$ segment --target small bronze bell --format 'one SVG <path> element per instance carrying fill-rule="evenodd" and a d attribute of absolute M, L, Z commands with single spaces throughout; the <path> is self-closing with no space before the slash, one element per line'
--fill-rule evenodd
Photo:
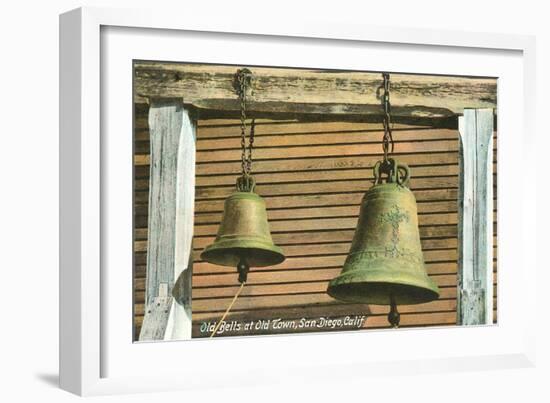
<path fill-rule="evenodd" d="M 399 319 L 395 304 L 418 304 L 439 298 L 439 288 L 428 276 L 425 268 L 419 234 L 416 201 L 414 196 L 407 186 L 410 174 L 409 169 L 405 164 L 398 164 L 394 159 L 388 159 L 385 163 L 379 162 L 374 167 L 375 185 L 367 191 L 362 200 L 359 218 L 352 244 L 341 274 L 330 282 L 327 291 L 329 295 L 342 301 L 380 305 L 391 305 L 392 309 L 388 318 L 393 325 L 397 326 Z M 387 173 L 387 182 L 382 184 L 381 173 Z"/>
<path fill-rule="evenodd" d="M 269 228 L 265 200 L 253 191 L 255 183 L 253 177 L 249 176 L 239 177 L 237 184 L 237 191 L 233 193 L 225 200 L 223 216 L 214 243 L 205 248 L 201 255 L 202 260 L 218 265 L 238 267 L 241 282 L 246 281 L 246 274 L 248 267 L 259 267 L 275 265 L 283 262 L 285 258 L 281 248 L 273 243 Z"/>

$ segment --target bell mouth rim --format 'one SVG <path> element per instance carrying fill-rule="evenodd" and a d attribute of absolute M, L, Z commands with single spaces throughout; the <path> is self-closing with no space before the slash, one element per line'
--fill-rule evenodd
<path fill-rule="evenodd" d="M 261 257 L 249 261 L 250 267 L 264 267 L 277 265 L 283 262 L 286 258 L 281 248 L 274 244 L 252 239 L 247 239 L 247 246 L 242 246 L 243 237 L 239 239 L 231 239 L 218 241 L 206 247 L 200 255 L 200 259 L 209 263 L 224 266 L 236 266 L 238 261 L 245 251 L 252 251 Z M 221 254 L 229 255 L 230 257 L 222 258 Z"/>
<path fill-rule="evenodd" d="M 389 295 L 383 298 L 369 298 L 369 296 L 358 296 L 356 297 L 344 295 L 349 294 L 342 290 L 342 288 L 346 288 L 357 287 L 357 284 L 343 284 L 335 286 L 329 286 L 327 292 L 330 296 L 340 301 L 351 303 L 356 303 L 372 305 L 377 305 L 390 306 L 390 299 Z M 423 292 L 423 296 L 402 298 L 398 295 L 395 297 L 396 305 L 413 305 L 427 303 L 439 299 L 440 294 L 431 289 L 416 285 L 396 283 L 385 283 L 390 286 L 403 286 Z M 360 285 L 375 285 L 375 282 L 366 282 L 364 283 L 360 283 Z M 333 292 L 335 287 L 341 289 L 337 293 Z M 380 301 L 384 298 L 384 302 Z"/>
<path fill-rule="evenodd" d="M 346 278 L 356 274 L 351 272 L 349 276 L 344 273 L 330 281 L 326 292 L 332 297 L 338 300 L 346 302 L 362 303 L 376 305 L 390 305 L 389 300 L 390 291 L 380 294 L 380 291 L 373 292 L 368 289 L 372 287 L 393 288 L 395 291 L 395 300 L 398 305 L 411 305 L 424 303 L 436 300 L 440 298 L 440 292 L 439 288 L 429 276 L 426 276 L 426 284 L 422 285 L 417 282 L 401 280 L 389 281 L 365 280 L 352 283 Z M 404 298 L 400 295 L 408 295 Z M 407 293 L 402 291 L 407 289 Z M 383 300 L 388 302 L 379 302 Z"/>

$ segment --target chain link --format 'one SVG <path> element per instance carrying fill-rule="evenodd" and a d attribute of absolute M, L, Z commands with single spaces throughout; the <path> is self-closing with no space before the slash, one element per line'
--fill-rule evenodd
<path fill-rule="evenodd" d="M 255 127 L 255 119 L 252 119 L 250 127 L 249 142 L 248 148 L 247 165 L 247 174 L 250 175 L 252 171 L 252 154 L 254 141 Z"/>
<path fill-rule="evenodd" d="M 387 162 L 389 153 L 393 153 L 394 149 L 394 143 L 392 133 L 391 111 L 390 96 L 390 77 L 389 73 L 383 73 L 383 82 L 382 86 L 384 92 L 382 98 L 382 103 L 384 111 L 383 121 L 384 129 L 384 134 L 382 144 L 384 155 L 384 162 Z"/>
<path fill-rule="evenodd" d="M 247 117 L 246 113 L 247 99 L 247 93 L 248 87 L 251 81 L 252 75 L 251 71 L 245 68 L 237 71 L 235 78 L 235 88 L 240 101 L 240 116 L 241 138 L 241 167 L 243 176 L 249 176 L 251 173 L 252 153 L 254 138 L 254 120 L 252 120 L 248 146 L 248 154 L 247 156 L 246 134 L 247 128 L 246 121 Z"/>

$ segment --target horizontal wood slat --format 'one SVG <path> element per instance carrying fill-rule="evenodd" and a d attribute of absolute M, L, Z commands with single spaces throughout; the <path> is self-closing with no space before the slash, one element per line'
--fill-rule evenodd
<path fill-rule="evenodd" d="M 280 220 L 301 219 L 308 218 L 358 216 L 359 204 L 357 204 L 355 209 L 348 205 L 344 206 L 323 206 L 315 208 L 303 208 L 298 207 L 289 209 L 267 209 L 269 221 Z M 418 214 L 422 214 L 448 212 L 456 213 L 458 207 L 456 201 L 438 201 L 434 202 L 417 203 Z M 220 210 L 213 212 L 209 211 L 203 212 L 197 211 L 195 214 L 195 223 L 199 225 L 206 224 L 219 223 L 221 219 L 223 206 L 220 202 Z M 148 206 L 138 205 L 134 209 L 134 216 L 147 216 L 148 212 Z"/>
<path fill-rule="evenodd" d="M 239 296 L 232 308 L 233 312 L 252 310 L 266 310 L 297 306 L 325 305 L 328 309 L 332 305 L 337 305 L 346 304 L 335 300 L 325 292 L 320 293 L 302 294 L 269 295 L 267 296 Z M 223 313 L 234 297 L 221 298 L 212 298 L 198 299 L 193 301 L 193 314 L 208 313 Z M 400 310 L 404 309 L 409 312 L 413 311 L 421 305 L 427 306 L 426 310 L 431 311 L 433 306 L 438 306 L 441 301 L 456 298 L 456 286 L 446 286 L 440 289 L 441 296 L 440 299 L 427 304 L 411 305 L 404 305 L 400 306 Z M 369 305 L 370 309 L 376 311 L 373 305 Z M 326 315 L 331 314 L 328 310 Z M 136 312 L 143 314 L 143 311 Z M 452 282 L 452 278 L 447 281 Z"/>
<path fill-rule="evenodd" d="M 363 314 L 372 315 L 387 313 L 389 308 L 386 306 L 340 302 L 329 297 L 325 292 L 300 295 L 289 295 L 289 301 L 297 302 L 296 306 L 283 303 L 279 307 L 276 302 L 272 303 L 268 298 L 277 298 L 285 296 L 262 296 L 243 298 L 242 309 L 234 307 L 227 318 L 232 319 L 246 315 L 249 319 L 275 318 L 279 316 L 286 318 L 301 317 L 316 314 L 320 316 L 348 314 L 353 315 Z M 426 303 L 414 305 L 400 305 L 398 310 L 402 313 L 443 311 L 447 310 L 456 311 L 456 287 L 440 287 L 441 298 L 437 300 Z M 219 320 L 220 314 L 225 312 L 226 307 L 233 297 L 217 299 L 202 299 L 198 301 L 207 301 L 211 305 L 217 301 L 221 302 L 218 306 L 214 305 L 212 310 L 193 312 L 193 320 Z M 144 306 L 141 302 L 135 305 L 136 315 L 144 315 Z M 250 302 L 255 300 L 262 301 L 251 308 L 249 306 Z M 308 301 L 302 305 L 301 301 Z M 497 298 L 495 294 L 495 303 Z"/>
<path fill-rule="evenodd" d="M 269 159 L 283 159 L 308 158 L 318 156 L 326 157 L 337 156 L 381 155 L 381 147 L 379 143 L 367 143 L 360 146 L 354 145 L 327 145 L 305 146 L 293 146 L 281 148 L 266 148 L 254 149 L 254 157 L 255 161 L 259 161 Z M 443 152 L 458 151 L 458 142 L 455 140 L 442 140 L 430 142 L 420 142 L 416 143 L 412 142 L 397 144 L 395 152 L 400 153 L 433 152 Z M 238 149 L 233 149 L 229 150 L 221 150 L 197 151 L 197 165 L 213 162 L 234 161 L 240 161 L 240 153 Z"/>
<path fill-rule="evenodd" d="M 316 294 L 311 294 L 295 295 L 291 294 L 262 297 L 239 297 L 233 306 L 234 311 L 240 311 L 262 309 L 276 309 L 289 306 L 288 307 L 305 305 L 324 304 L 327 309 L 330 309 L 331 304 L 340 305 L 334 299 L 324 292 Z M 441 299 L 426 304 L 410 305 L 403 305 L 399 307 L 400 312 L 404 313 L 448 310 L 452 310 L 456 309 L 456 300 L 450 299 Z M 224 312 L 227 306 L 231 303 L 232 297 L 228 298 L 210 299 L 199 299 L 193 301 L 193 310 L 195 315 L 203 313 Z M 387 307 L 374 305 L 365 305 L 366 313 L 381 314 L 388 311 Z"/>
<path fill-rule="evenodd" d="M 258 184 L 264 184 L 311 183 L 328 181 L 349 180 L 361 180 L 368 182 L 372 185 L 373 177 L 372 167 L 342 170 L 321 171 L 297 171 L 253 174 Z M 447 164 L 443 165 L 421 166 L 411 169 L 413 179 L 421 178 L 457 176 L 459 172 L 457 164 Z M 222 186 L 229 186 L 234 188 L 236 176 L 240 173 L 238 172 L 205 176 L 197 176 L 196 181 L 196 186 L 200 188 Z M 136 189 L 147 189 L 148 174 L 146 178 L 137 178 L 136 183 Z M 282 169 L 285 165 L 280 163 Z"/>
<path fill-rule="evenodd" d="M 368 168 L 373 166 L 380 158 L 380 152 L 375 155 L 360 155 L 348 157 L 344 156 L 332 156 L 330 157 L 322 156 L 299 159 L 294 159 L 284 160 L 284 164 L 281 164 L 281 160 L 265 160 L 261 161 L 253 160 L 253 173 L 305 171 L 310 170 L 318 171 L 357 168 Z M 395 152 L 394 156 L 413 167 L 418 166 L 458 163 L 458 156 L 456 152 L 410 153 L 403 153 Z M 240 170 L 240 162 L 236 161 L 222 162 L 217 161 L 210 164 L 205 164 L 197 165 L 196 170 L 196 176 L 199 177 L 209 175 L 230 174 L 237 174 Z M 134 164 L 138 167 L 149 167 L 149 155 L 139 154 L 134 155 Z"/>
<path fill-rule="evenodd" d="M 267 134 L 255 136 L 254 149 L 321 145 L 334 145 L 351 144 L 360 145 L 372 143 L 379 145 L 380 140 L 383 136 L 383 130 L 379 130 L 366 132 L 359 130 L 342 131 L 338 132 L 330 131 L 313 131 L 303 134 Z M 419 130 L 403 130 L 395 129 L 392 131 L 394 141 L 397 147 L 400 143 L 411 142 L 426 142 L 448 140 L 457 141 L 456 131 L 447 129 L 442 129 L 426 130 L 425 135 L 419 140 Z M 236 149 L 240 149 L 240 129 L 235 126 L 233 130 L 227 131 L 227 135 L 221 138 L 215 139 L 203 139 L 201 132 L 201 137 L 197 142 L 197 150 L 200 152 L 204 151 Z"/>
<path fill-rule="evenodd" d="M 288 245 L 283 245 L 284 251 L 286 257 L 295 257 L 330 255 L 348 253 L 350 246 L 350 242 L 339 242 L 337 243 L 300 244 Z M 421 240 L 422 248 L 423 251 L 448 249 L 457 249 L 457 238 L 450 238 L 428 239 L 430 238 Z M 135 252 L 146 252 L 147 245 L 146 241 L 135 241 Z M 194 253 L 200 253 L 205 248 L 194 245 Z M 496 236 L 493 241 L 496 249 Z M 199 260 L 198 256 L 195 256 L 197 260 Z"/>
<path fill-rule="evenodd" d="M 256 284 L 273 284 L 324 281 L 328 281 L 340 274 L 342 265 L 334 266 L 285 270 L 253 270 L 249 273 L 247 284 L 251 285 Z M 235 269 L 228 268 L 217 266 L 212 272 L 199 275 L 194 275 L 192 281 L 194 288 L 202 288 L 222 286 L 235 286 L 237 279 L 237 274 Z M 456 274 L 456 262 L 435 262 L 426 264 L 426 270 L 429 275 L 444 274 Z M 144 276 L 143 266 L 137 266 L 136 277 L 138 280 Z M 496 268 L 496 262 L 494 262 L 494 268 Z"/>
<path fill-rule="evenodd" d="M 303 244 L 295 245 L 285 245 L 285 256 L 299 256 L 310 255 L 329 254 L 340 253 L 345 250 L 349 249 L 350 244 L 347 242 L 339 242 L 337 243 Z M 425 239 L 421 241 L 423 250 L 451 248 L 456 248 L 457 244 L 456 238 L 444 238 L 440 239 Z M 147 241 L 142 240 L 134 242 L 134 252 L 146 252 L 147 248 Z M 194 245 L 194 251 L 202 251 L 203 247 L 201 247 Z"/>
<path fill-rule="evenodd" d="M 336 121 L 318 122 L 311 122 L 292 120 L 280 120 L 256 119 L 255 124 L 255 135 L 259 138 L 263 136 L 273 136 L 311 134 L 361 132 L 365 133 L 374 132 L 383 132 L 383 127 L 381 123 L 367 122 L 340 122 Z M 199 141 L 207 141 L 213 139 L 232 137 L 240 135 L 240 120 L 234 119 L 225 119 L 222 121 L 209 120 L 197 125 L 200 136 Z M 396 132 L 401 131 L 422 130 L 433 131 L 434 129 L 428 126 L 413 126 L 395 123 L 392 129 Z M 146 130 L 146 127 L 140 126 Z M 439 129 L 443 131 L 447 129 Z"/>
<path fill-rule="evenodd" d="M 380 145 L 380 140 L 383 136 L 383 131 L 378 131 L 317 132 L 302 134 L 275 134 L 256 136 L 254 144 L 255 150 L 304 146 L 342 145 L 346 144 L 362 146 L 371 144 Z M 419 130 L 393 130 L 393 136 L 396 147 L 408 143 L 422 143 L 429 146 L 430 142 L 448 140 L 458 142 L 456 131 L 447 129 L 434 129 L 425 131 L 425 135 L 419 138 Z M 225 136 L 217 139 L 202 139 L 202 130 L 197 141 L 197 149 L 199 153 L 204 151 L 209 152 L 217 150 L 240 150 L 240 127 L 236 127 Z M 135 151 L 139 154 L 148 154 L 148 138 L 135 141 L 136 146 Z"/>
<path fill-rule="evenodd" d="M 351 241 L 354 233 L 355 227 L 347 230 L 341 229 L 334 231 L 321 230 L 311 232 L 297 231 L 294 233 L 272 233 L 272 238 L 276 244 L 293 244 L 302 242 L 307 244 L 312 243 L 330 242 Z M 456 236 L 457 232 L 456 225 L 447 225 L 449 226 L 419 227 L 421 238 L 439 238 L 443 237 Z M 199 242 L 204 247 L 215 239 L 212 235 L 205 238 L 196 236 L 194 240 L 194 245 L 199 245 Z M 139 228 L 134 231 L 136 241 L 147 239 L 147 228 Z M 207 240 L 203 242 L 204 238 Z"/>
<path fill-rule="evenodd" d="M 322 194 L 288 195 L 282 196 L 263 196 L 267 209 L 298 208 L 303 208 L 352 205 L 359 206 L 365 191 L 360 191 L 354 192 L 350 191 L 349 193 Z M 421 203 L 427 201 L 455 201 L 458 194 L 457 188 L 451 189 L 416 190 L 414 193 L 417 203 Z M 217 198 L 219 199 L 195 200 L 195 209 L 196 213 L 203 212 L 223 211 L 223 206 L 224 198 Z M 135 192 L 134 197 L 134 201 L 136 205 L 147 203 L 148 199 L 148 192 Z"/>
<path fill-rule="evenodd" d="M 361 133 L 365 136 L 376 137 L 376 133 L 383 133 L 382 123 L 374 122 L 350 122 L 326 121 L 322 122 L 290 120 L 255 119 L 255 135 L 259 138 L 263 136 L 271 136 L 316 135 L 331 134 L 335 137 L 340 137 L 338 134 Z M 210 119 L 208 120 L 198 120 L 197 125 L 199 135 L 197 142 L 236 137 L 240 137 L 240 119 L 224 119 L 218 120 Z M 440 136 L 439 132 L 450 138 L 456 138 L 457 134 L 455 130 L 438 128 L 425 125 L 416 125 L 412 126 L 395 122 L 392 129 L 396 140 L 404 140 L 409 139 L 418 141 Z M 135 141 L 141 141 L 149 139 L 146 109 L 138 112 L 135 123 Z M 401 132 L 416 133 L 409 138 L 399 137 Z M 494 132 L 494 139 L 497 139 L 497 132 Z"/>
<path fill-rule="evenodd" d="M 328 281 L 339 274 L 341 269 L 335 269 L 319 270 L 323 278 L 315 279 L 313 276 L 306 281 L 284 282 L 285 278 L 279 278 L 276 273 L 270 273 L 272 282 L 257 282 L 261 277 L 257 276 L 242 289 L 241 296 L 264 296 L 286 294 L 299 294 L 322 293 L 326 292 Z M 201 281 L 195 281 L 193 287 L 193 300 L 197 299 L 227 297 L 233 297 L 239 288 L 237 281 L 237 273 L 230 273 L 230 275 L 211 275 L 207 281 L 202 281 L 208 286 L 200 286 Z M 428 268 L 428 274 L 437 278 L 441 281 L 440 285 L 445 286 L 445 280 L 452 281 L 451 285 L 454 285 L 456 273 L 451 266 L 440 265 Z M 143 290 L 145 286 L 145 278 L 136 278 L 134 281 L 134 286 L 136 290 Z M 202 276 L 196 276 L 193 280 L 202 280 Z M 497 275 L 496 270 L 493 274 Z"/>

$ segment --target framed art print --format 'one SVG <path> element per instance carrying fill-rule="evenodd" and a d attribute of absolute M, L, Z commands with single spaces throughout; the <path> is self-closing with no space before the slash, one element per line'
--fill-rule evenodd
<path fill-rule="evenodd" d="M 384 30 L 335 24 L 330 30 L 313 22 L 299 27 L 251 26 L 244 32 L 236 25 L 197 20 L 183 24 L 169 14 L 80 9 L 61 16 L 61 386 L 80 395 L 178 389 L 267 382 L 271 373 L 291 379 L 296 372 L 315 380 L 359 371 L 366 376 L 375 371 L 412 371 L 416 368 L 483 368 L 531 366 L 531 336 L 523 318 L 535 302 L 531 294 L 518 299 L 517 291 L 537 266 L 525 247 L 532 201 L 512 187 L 524 175 L 518 167 L 526 157 L 530 109 L 526 107 L 534 84 L 529 78 L 533 46 L 530 37 L 440 32 L 435 41 L 429 31 Z"/>

